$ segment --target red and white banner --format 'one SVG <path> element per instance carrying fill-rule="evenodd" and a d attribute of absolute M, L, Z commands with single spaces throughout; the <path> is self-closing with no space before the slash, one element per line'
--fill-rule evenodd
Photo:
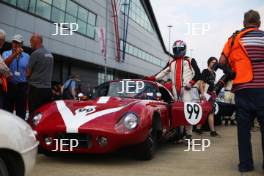
<path fill-rule="evenodd" d="M 101 52 L 106 59 L 106 43 L 105 28 L 103 27 L 97 27 L 97 33 L 99 41 Z"/>

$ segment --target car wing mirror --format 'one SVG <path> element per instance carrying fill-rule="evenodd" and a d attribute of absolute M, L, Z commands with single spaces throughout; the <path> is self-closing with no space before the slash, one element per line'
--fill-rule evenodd
<path fill-rule="evenodd" d="M 159 92 L 156 93 L 157 100 L 161 100 L 162 98 L 162 94 Z"/>
<path fill-rule="evenodd" d="M 82 93 L 78 93 L 78 97 L 77 95 L 78 99 L 78 101 L 81 101 L 82 97 L 84 97 L 84 94 Z"/>
<path fill-rule="evenodd" d="M 148 97 L 152 97 L 153 98 L 154 97 L 154 93 L 150 92 L 146 93 L 147 98 Z"/>

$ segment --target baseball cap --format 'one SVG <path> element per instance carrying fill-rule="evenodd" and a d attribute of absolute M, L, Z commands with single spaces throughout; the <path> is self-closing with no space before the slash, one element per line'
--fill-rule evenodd
<path fill-rule="evenodd" d="M 21 43 L 23 42 L 23 36 L 19 34 L 17 34 L 13 36 L 12 41 L 15 41 Z"/>
<path fill-rule="evenodd" d="M 74 74 L 75 75 L 71 75 L 70 78 L 71 79 L 75 79 L 76 81 L 80 81 L 80 75 Z"/>

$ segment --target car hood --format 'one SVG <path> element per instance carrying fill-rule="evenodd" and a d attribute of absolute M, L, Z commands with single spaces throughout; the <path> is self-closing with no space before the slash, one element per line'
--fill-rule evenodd
<path fill-rule="evenodd" d="M 43 117 L 41 121 L 37 127 L 37 131 L 50 131 L 48 132 L 57 131 L 71 133 L 77 133 L 87 129 L 98 129 L 99 128 L 103 130 L 113 129 L 114 126 L 119 119 L 136 103 L 141 100 L 134 99 L 115 97 L 100 97 L 94 100 L 85 101 L 65 100 L 56 101 L 41 108 L 38 112 L 41 112 Z"/>
<path fill-rule="evenodd" d="M 23 120 L 15 115 L 0 109 L 0 142 L 0 148 L 7 148 L 22 153 L 26 150 L 34 146 L 36 146 L 37 142 L 34 133 L 29 125 Z"/>

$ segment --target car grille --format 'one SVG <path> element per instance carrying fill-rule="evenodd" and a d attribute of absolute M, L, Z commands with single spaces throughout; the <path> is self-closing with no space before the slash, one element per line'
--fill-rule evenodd
<path fill-rule="evenodd" d="M 71 139 L 78 140 L 78 146 L 76 147 L 81 148 L 90 148 L 92 145 L 92 136 L 90 135 L 84 134 L 68 133 L 60 133 L 56 135 L 56 138 L 60 140 L 61 139 L 66 139 L 70 140 Z"/>

